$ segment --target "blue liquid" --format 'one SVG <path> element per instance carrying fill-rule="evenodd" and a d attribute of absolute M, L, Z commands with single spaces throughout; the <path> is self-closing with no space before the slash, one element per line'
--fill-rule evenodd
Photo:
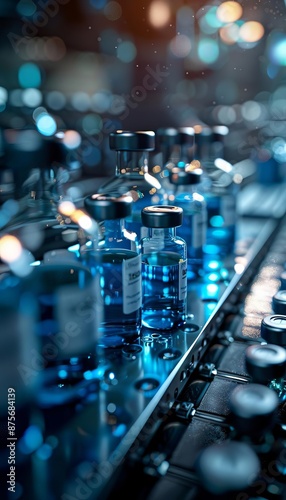
<path fill-rule="evenodd" d="M 143 297 L 142 320 L 142 325 L 150 328 L 162 330 L 170 330 L 179 327 L 185 323 L 186 311 L 186 300 L 180 300 L 179 295 L 179 267 L 178 263 L 182 260 L 180 255 L 174 252 L 159 252 L 161 253 L 142 254 L 142 275 Z"/>
<path fill-rule="evenodd" d="M 141 307 L 129 314 L 124 314 L 123 309 L 123 296 L 122 265 L 123 261 L 137 257 L 138 253 L 123 249 L 117 250 L 108 249 L 90 253 L 86 262 L 89 267 L 93 268 L 93 272 L 98 276 L 100 290 L 99 291 L 103 308 L 103 317 L 99 329 L 99 345 L 103 347 L 116 347 L 121 346 L 127 342 L 129 343 L 137 339 L 140 333 L 141 325 Z"/>
<path fill-rule="evenodd" d="M 207 202 L 208 220 L 207 228 L 206 245 L 207 247 L 211 245 L 213 249 L 217 247 L 217 253 L 221 255 L 227 255 L 233 252 L 235 243 L 236 234 L 235 221 L 235 199 L 233 199 L 233 204 L 229 208 L 228 217 L 231 222 L 228 224 L 222 211 L 223 196 L 205 194 L 205 198 Z"/>
<path fill-rule="evenodd" d="M 203 274 L 203 246 L 205 243 L 207 218 L 206 210 L 202 203 L 195 200 L 187 193 L 181 193 L 175 197 L 174 205 L 181 207 L 184 211 L 183 222 L 182 226 L 176 228 L 176 234 L 185 240 L 187 245 L 187 259 L 188 279 L 194 279 Z"/>

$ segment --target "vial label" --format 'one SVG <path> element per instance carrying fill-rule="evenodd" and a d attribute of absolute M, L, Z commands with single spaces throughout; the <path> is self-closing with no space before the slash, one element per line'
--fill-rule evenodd
<path fill-rule="evenodd" d="M 140 237 L 141 239 L 147 237 L 148 237 L 148 232 L 149 228 L 142 226 L 140 229 Z"/>
<path fill-rule="evenodd" d="M 99 303 L 96 298 L 96 288 L 95 281 L 93 285 L 82 289 L 72 285 L 61 286 L 58 291 L 55 298 L 56 310 L 55 315 L 58 321 L 58 330 L 52 339 L 57 349 L 57 359 L 64 359 L 67 357 L 74 357 L 87 352 L 94 347 L 95 341 L 95 332 L 98 332 L 98 328 L 101 312 L 101 308 Z"/>
<path fill-rule="evenodd" d="M 179 262 L 179 300 L 186 300 L 187 294 L 187 260 L 185 260 Z"/>
<path fill-rule="evenodd" d="M 223 195 L 221 201 L 221 216 L 223 217 L 224 221 L 224 226 L 231 226 L 235 224 L 236 214 L 235 197 L 231 195 Z"/>
<path fill-rule="evenodd" d="M 122 272 L 123 294 L 123 314 L 129 314 L 136 311 L 141 307 L 142 301 L 142 293 L 141 270 L 141 255 L 136 256 L 136 257 L 123 261 L 122 266 Z"/>

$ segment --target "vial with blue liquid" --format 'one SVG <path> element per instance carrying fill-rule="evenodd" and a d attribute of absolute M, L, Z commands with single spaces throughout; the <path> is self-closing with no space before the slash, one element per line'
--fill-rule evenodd
<path fill-rule="evenodd" d="M 195 137 L 196 147 L 195 155 L 200 164 L 203 171 L 203 179 L 201 185 L 201 191 L 206 201 L 207 205 L 208 218 L 205 249 L 206 259 L 205 265 L 208 269 L 208 263 L 212 261 L 214 256 L 221 257 L 228 255 L 234 251 L 236 236 L 236 217 L 237 213 L 236 209 L 237 197 L 239 187 L 234 178 L 232 165 L 224 159 L 224 141 L 229 129 L 223 126 L 211 127 L 206 127 L 197 128 Z"/>
<path fill-rule="evenodd" d="M 100 234 L 97 246 L 81 249 L 81 260 L 91 271 L 97 280 L 103 312 L 99 328 L 99 346 L 106 348 L 120 347 L 125 343 L 130 343 L 137 339 L 140 333 L 141 325 L 142 288 L 141 275 L 141 256 L 139 250 L 139 240 L 136 234 L 126 228 L 126 219 L 131 217 L 133 204 L 131 196 L 111 196 L 100 194 L 94 194 L 86 198 L 84 203 L 87 211 L 99 224 Z"/>
<path fill-rule="evenodd" d="M 147 206 L 142 211 L 142 224 L 148 228 L 148 235 L 142 239 L 140 244 L 142 263 L 142 287 L 143 291 L 142 302 L 142 326 L 150 329 L 170 331 L 183 325 L 186 320 L 187 276 L 187 252 L 186 243 L 184 239 L 176 235 L 176 228 L 182 225 L 183 219 L 183 208 L 169 205 Z"/>
<path fill-rule="evenodd" d="M 189 164 L 185 169 L 175 168 L 172 171 L 169 178 L 173 188 L 173 194 L 169 195 L 168 202 L 182 208 L 184 215 L 182 225 L 177 228 L 177 235 L 185 239 L 187 246 L 187 258 L 188 280 L 193 280 L 203 275 L 204 269 L 204 256 L 203 249 L 206 242 L 207 218 L 207 207 L 205 199 L 198 189 L 201 181 L 202 173 L 202 169 L 193 169 Z"/>

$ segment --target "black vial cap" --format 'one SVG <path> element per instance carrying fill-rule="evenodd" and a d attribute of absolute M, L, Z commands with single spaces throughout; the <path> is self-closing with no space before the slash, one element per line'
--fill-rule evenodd
<path fill-rule="evenodd" d="M 201 169 L 197 169 L 192 171 L 187 171 L 183 169 L 177 168 L 176 167 L 171 171 L 171 175 L 169 177 L 170 182 L 175 185 L 191 185 L 200 183 L 202 174 L 202 170 Z"/>
<path fill-rule="evenodd" d="M 141 214 L 141 218 L 143 226 L 153 228 L 169 228 L 181 226 L 183 221 L 183 208 L 169 205 L 156 205 L 154 206 L 149 206 L 142 209 Z"/>
<path fill-rule="evenodd" d="M 155 131 L 137 131 L 117 130 L 117 131 L 109 135 L 109 141 L 110 149 L 118 151 L 153 151 L 155 148 Z"/>
<path fill-rule="evenodd" d="M 273 296 L 272 301 L 272 308 L 274 312 L 274 313 L 279 314 L 285 315 L 286 313 L 286 290 L 280 290 Z"/>
<path fill-rule="evenodd" d="M 224 142 L 225 138 L 229 133 L 229 128 L 223 125 L 217 125 L 212 127 L 212 133 L 213 131 L 212 137 L 214 142 L 215 141 Z"/>
<path fill-rule="evenodd" d="M 282 346 L 286 346 L 286 315 L 278 314 L 272 314 L 274 315 L 269 315 L 263 318 L 261 324 L 261 336 L 266 342 Z"/>
<path fill-rule="evenodd" d="M 279 401 L 277 394 L 273 390 L 261 384 L 251 383 L 249 384 L 238 385 L 231 393 L 229 404 L 231 413 L 230 418 L 230 422 L 239 434 L 249 436 L 253 436 L 258 437 L 262 436 L 265 431 L 271 429 L 274 425 L 277 414 L 276 414 Z"/>
<path fill-rule="evenodd" d="M 237 441 L 228 441 L 220 443 L 216 443 L 204 449 L 199 455 L 196 461 L 195 466 L 198 475 L 204 489 L 215 495 L 222 495 L 233 492 L 242 491 L 250 486 L 254 480 L 258 477 L 260 470 L 260 461 L 251 446 L 245 443 Z"/>
<path fill-rule="evenodd" d="M 114 197 L 102 194 L 95 194 L 89 196 L 85 198 L 84 203 L 85 208 L 91 217 L 98 221 L 117 219 L 121 219 L 130 216 L 132 212 L 132 201 L 131 197 L 125 196 Z"/>
<path fill-rule="evenodd" d="M 274 379 L 284 377 L 286 372 L 286 351 L 283 347 L 272 344 L 261 345 L 257 344 L 247 347 L 245 354 L 245 365 L 248 373 L 252 378 L 254 382 L 265 384 Z"/>

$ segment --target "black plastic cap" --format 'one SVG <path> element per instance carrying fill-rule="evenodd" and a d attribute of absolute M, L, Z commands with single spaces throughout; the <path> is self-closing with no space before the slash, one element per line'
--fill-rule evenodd
<path fill-rule="evenodd" d="M 263 345 L 257 344 L 247 347 L 245 354 L 245 364 L 247 371 L 252 378 L 254 382 L 265 384 L 274 379 L 284 377 L 286 372 L 286 351 L 283 347 L 272 344 Z"/>
<path fill-rule="evenodd" d="M 181 226 L 183 221 L 183 208 L 169 205 L 158 205 L 156 206 L 149 206 L 142 209 L 141 214 L 141 218 L 143 226 L 153 228 L 168 228 Z"/>
<path fill-rule="evenodd" d="M 202 170 L 201 169 L 197 169 L 193 171 L 189 171 L 189 172 L 183 169 L 178 168 L 174 168 L 171 172 L 171 174 L 169 177 L 170 182 L 175 185 L 191 185 L 200 183 L 202 174 Z"/>
<path fill-rule="evenodd" d="M 132 201 L 131 197 L 127 196 L 123 196 L 115 197 L 103 194 L 95 194 L 85 198 L 84 203 L 85 208 L 91 217 L 98 221 L 117 219 L 121 219 L 130 216 L 132 212 Z"/>
<path fill-rule="evenodd" d="M 265 431 L 272 428 L 276 421 L 277 413 L 277 409 L 279 402 L 278 395 L 271 389 L 261 384 L 249 383 L 251 384 L 240 384 L 231 392 L 229 404 L 231 413 L 230 418 L 230 422 L 239 434 L 250 436 L 262 436 Z"/>
<path fill-rule="evenodd" d="M 227 441 L 220 443 L 216 443 L 204 449 L 199 455 L 195 463 L 195 467 L 201 482 L 204 489 L 215 495 L 220 495 L 238 491 L 242 491 L 250 486 L 258 477 L 260 470 L 260 462 L 254 450 L 246 443 L 235 441 Z"/>
<path fill-rule="evenodd" d="M 109 141 L 110 149 L 118 151 L 153 151 L 155 148 L 155 131 L 134 131 L 117 130 L 117 131 L 109 135 Z"/>
<path fill-rule="evenodd" d="M 286 313 L 286 290 L 280 290 L 273 296 L 272 301 L 272 308 L 274 312 L 274 313 L 279 314 L 285 315 Z"/>
<path fill-rule="evenodd" d="M 278 314 L 272 314 L 274 315 L 269 315 L 263 318 L 261 324 L 261 337 L 266 340 L 266 342 L 282 346 L 286 346 L 286 315 Z"/>

